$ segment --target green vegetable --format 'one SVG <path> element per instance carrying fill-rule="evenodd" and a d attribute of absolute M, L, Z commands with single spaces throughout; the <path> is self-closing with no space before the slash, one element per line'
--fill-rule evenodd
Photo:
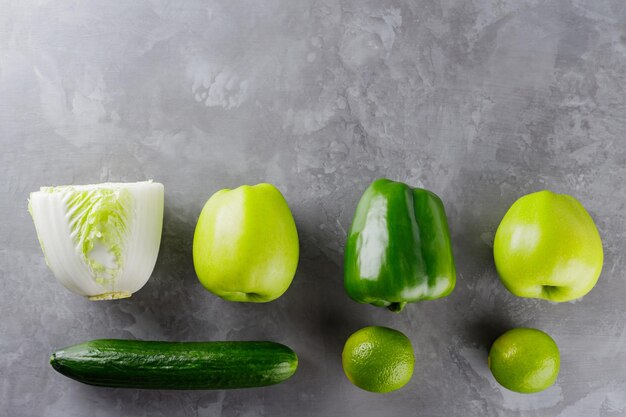
<path fill-rule="evenodd" d="M 497 230 L 494 242 L 494 257 L 497 270 L 501 280 L 508 290 L 517 296 L 546 299 L 555 302 L 564 302 L 582 297 L 594 287 L 600 275 L 603 264 L 603 251 L 601 239 L 593 220 L 582 205 L 574 197 L 564 194 L 558 194 L 545 190 L 521 197 L 508 209 Z"/>
<path fill-rule="evenodd" d="M 387 308 L 396 312 L 402 310 L 406 303 L 441 298 L 451 293 L 455 286 L 456 275 L 446 216 L 442 202 L 434 193 L 420 188 L 411 188 L 405 184 L 384 179 L 378 179 L 367 188 L 358 204 L 345 247 L 344 280 L 346 290 L 350 297 L 358 302 Z"/>
<path fill-rule="evenodd" d="M 276 384 L 288 379 L 295 373 L 298 362 L 296 354 L 286 346 L 272 342 L 258 341 L 236 342 L 172 342 L 102 339 L 83 343 L 58 350 L 52 354 L 50 361 L 55 370 L 68 377 L 86 384 L 100 386 L 128 388 L 159 389 L 222 389 L 258 387 Z"/>
<path fill-rule="evenodd" d="M 242 186 L 232 190 L 222 190 L 215 193 L 206 203 L 201 213 L 194 233 L 193 250 L 194 266 L 200 282 L 210 291 L 226 300 L 250 302 L 266 302 L 274 300 L 283 294 L 291 284 L 297 268 L 299 253 L 298 237 L 295 222 L 286 201 L 278 189 L 270 184 L 259 184 L 254 186 Z"/>
<path fill-rule="evenodd" d="M 46 261 L 56 278 L 71 291 L 91 299 L 111 299 L 129 297 L 147 282 L 155 265 L 159 249 L 163 219 L 164 189 L 162 184 L 147 181 L 134 183 L 111 183 L 76 186 L 42 187 L 40 191 L 30 194 L 29 208 Z"/>

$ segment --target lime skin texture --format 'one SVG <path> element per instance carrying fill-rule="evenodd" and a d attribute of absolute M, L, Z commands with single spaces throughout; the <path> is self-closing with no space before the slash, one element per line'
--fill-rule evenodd
<path fill-rule="evenodd" d="M 516 328 L 503 333 L 493 344 L 488 355 L 488 365 L 497 382 L 507 389 L 520 393 L 536 393 L 544 390 L 555 384 L 560 368 L 560 354 L 557 345 L 549 335 L 542 331 L 530 328 Z"/>
<path fill-rule="evenodd" d="M 390 328 L 377 326 L 369 326 L 359 330 L 350 336 L 346 342 L 342 354 L 342 362 L 344 371 L 349 380 L 356 386 L 367 391 L 378 393 L 385 393 L 399 389 L 409 382 L 413 374 L 415 360 L 413 350 L 409 339 L 401 332 Z"/>
<path fill-rule="evenodd" d="M 567 302 L 582 297 L 594 287 L 600 275 L 603 264 L 603 250 L 600 236 L 592 218 L 581 204 L 571 196 L 545 190 L 523 196 L 512 205 L 503 218 L 496 232 L 494 243 L 494 258 L 499 277 L 507 289 L 515 295 L 522 297 L 546 299 L 554 302 Z"/>
<path fill-rule="evenodd" d="M 288 289 L 295 275 L 299 256 L 299 243 L 295 221 L 284 197 L 276 187 L 270 184 L 263 183 L 253 186 L 244 185 L 233 190 L 227 189 L 221 190 L 212 195 L 205 205 L 199 217 L 194 235 L 193 248 L 193 258 L 196 274 L 204 287 L 224 300 L 242 302 L 269 302 L 279 297 Z"/>

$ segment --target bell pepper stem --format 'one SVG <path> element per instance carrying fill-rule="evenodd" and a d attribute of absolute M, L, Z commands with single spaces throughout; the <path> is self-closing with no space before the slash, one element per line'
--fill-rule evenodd
<path fill-rule="evenodd" d="M 395 303 L 391 303 L 387 308 L 391 311 L 396 313 L 400 312 L 404 308 L 407 303 L 405 302 L 393 302 Z"/>

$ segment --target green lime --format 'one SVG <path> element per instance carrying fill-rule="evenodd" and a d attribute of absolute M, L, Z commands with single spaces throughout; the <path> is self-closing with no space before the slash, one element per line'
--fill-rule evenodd
<path fill-rule="evenodd" d="M 508 331 L 501 335 L 493 344 L 490 350 L 488 360 L 489 367 L 496 380 L 507 389 L 522 393 L 533 393 L 542 391 L 553 385 L 557 378 L 560 366 L 560 356 L 558 348 L 553 339 L 546 333 L 536 329 L 526 328 L 517 328 Z"/>
<path fill-rule="evenodd" d="M 349 380 L 355 385 L 367 391 L 382 393 L 393 391 L 403 387 L 412 377 L 414 365 L 414 355 L 410 340 L 402 333 L 396 330 L 384 327 L 370 326 L 359 330 L 350 336 L 346 342 L 342 354 L 342 362 L 344 371 Z"/>

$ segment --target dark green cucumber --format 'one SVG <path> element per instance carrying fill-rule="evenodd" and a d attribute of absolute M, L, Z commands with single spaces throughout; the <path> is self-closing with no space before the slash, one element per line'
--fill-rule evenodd
<path fill-rule="evenodd" d="M 50 362 L 55 370 L 68 377 L 83 383 L 98 386 L 152 389 L 224 389 L 258 387 L 276 384 L 288 379 L 295 373 L 298 362 L 297 355 L 289 348 L 281 344 L 266 341 L 200 342 L 171 342 L 107 339 L 94 340 L 57 350 L 50 358 Z"/>

